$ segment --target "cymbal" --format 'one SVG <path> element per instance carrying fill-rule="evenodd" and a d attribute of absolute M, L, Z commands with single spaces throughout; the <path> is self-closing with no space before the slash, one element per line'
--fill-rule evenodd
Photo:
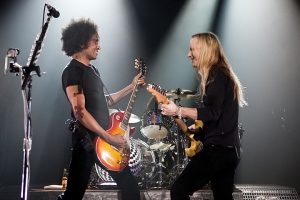
<path fill-rule="evenodd" d="M 178 89 L 168 91 L 167 93 L 166 91 L 166 96 L 170 98 L 177 99 L 187 99 L 194 98 L 199 96 L 200 95 L 195 92 L 195 91 L 183 89 L 178 88 Z"/>
<path fill-rule="evenodd" d="M 141 119 L 136 115 L 132 113 L 131 113 L 128 123 L 137 123 L 141 121 Z M 111 116 L 112 113 L 119 112 L 124 112 L 122 113 L 126 112 L 121 110 L 115 109 L 109 109 L 109 113 Z"/>

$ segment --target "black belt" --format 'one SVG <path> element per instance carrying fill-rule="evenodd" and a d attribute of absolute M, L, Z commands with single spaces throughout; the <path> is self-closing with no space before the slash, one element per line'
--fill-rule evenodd
<path fill-rule="evenodd" d="M 218 151 L 232 152 L 234 151 L 238 159 L 240 159 L 240 152 L 238 148 L 239 147 L 231 146 L 226 146 L 211 144 L 204 144 L 204 149 L 210 150 L 213 151 L 213 150 Z"/>
<path fill-rule="evenodd" d="M 227 149 L 233 149 L 236 147 L 234 146 L 227 146 L 212 144 L 204 144 L 204 149 L 206 147 L 210 148 L 214 148 Z"/>

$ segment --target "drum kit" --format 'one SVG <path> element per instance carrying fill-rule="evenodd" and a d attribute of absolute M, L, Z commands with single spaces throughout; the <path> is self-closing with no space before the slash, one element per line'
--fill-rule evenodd
<path fill-rule="evenodd" d="M 183 133 L 182 134 L 172 117 L 165 116 L 161 114 L 161 111 L 153 96 L 147 104 L 147 109 L 140 119 L 137 115 L 131 114 L 129 121 L 129 123 L 137 123 L 141 122 L 140 132 L 143 137 L 138 139 L 130 138 L 130 155 L 129 166 L 132 172 L 138 181 L 141 188 L 145 189 L 168 188 L 185 167 L 188 161 L 188 157 L 184 154 L 184 148 L 188 146 L 188 140 Z M 188 90 L 175 89 L 177 90 L 172 90 L 166 93 L 166 96 L 180 106 L 180 100 L 185 99 L 193 99 L 197 96 L 195 92 Z M 105 170 L 98 165 L 95 165 L 95 170 L 100 182 L 112 182 L 114 181 Z M 119 110 L 111 109 L 110 114 Z"/>

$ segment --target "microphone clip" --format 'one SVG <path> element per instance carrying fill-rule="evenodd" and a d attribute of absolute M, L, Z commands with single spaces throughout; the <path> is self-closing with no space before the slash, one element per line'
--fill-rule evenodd
<path fill-rule="evenodd" d="M 59 10 L 58 12 L 55 8 L 48 4 L 45 4 L 46 8 L 47 6 L 48 12 L 49 10 L 48 16 L 53 16 L 54 18 L 58 18 L 60 15 Z"/>

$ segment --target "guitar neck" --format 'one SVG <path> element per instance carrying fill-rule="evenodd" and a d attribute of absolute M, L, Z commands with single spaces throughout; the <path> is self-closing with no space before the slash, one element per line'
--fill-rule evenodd
<path fill-rule="evenodd" d="M 128 125 L 129 119 L 131 115 L 133 107 L 134 102 L 135 104 L 136 94 L 138 90 L 138 86 L 137 83 L 134 87 L 132 94 L 131 94 L 129 102 L 125 111 L 123 120 L 121 124 L 121 128 L 125 130 L 127 129 Z"/>

